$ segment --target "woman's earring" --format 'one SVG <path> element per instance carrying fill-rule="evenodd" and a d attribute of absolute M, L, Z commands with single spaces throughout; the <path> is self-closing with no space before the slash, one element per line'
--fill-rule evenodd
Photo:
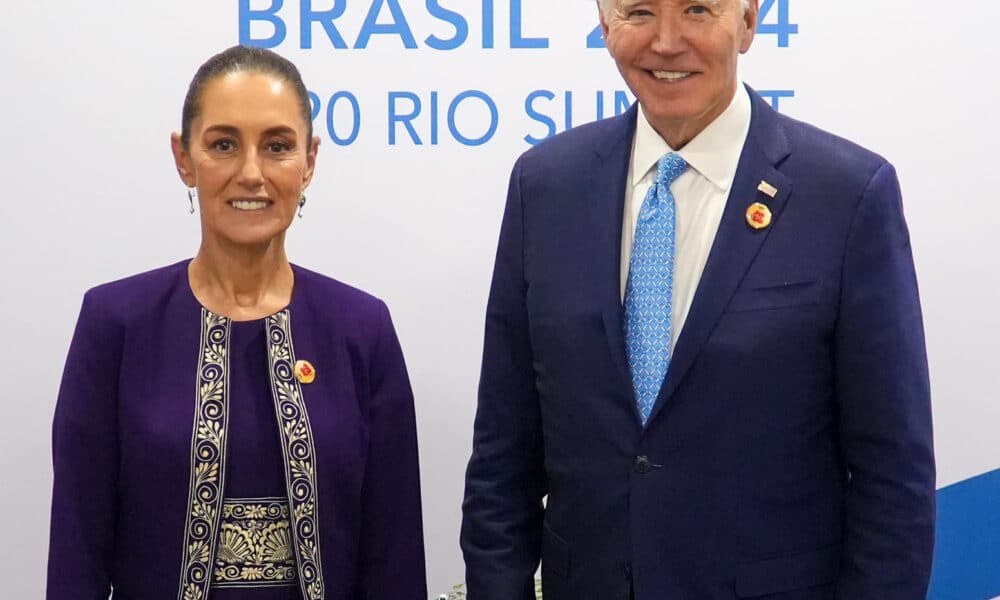
<path fill-rule="evenodd" d="M 303 194 L 300 198 L 300 200 L 298 204 L 298 217 L 302 219 L 303 213 L 303 207 L 305 206 L 306 202 L 306 196 Z"/>
<path fill-rule="evenodd" d="M 190 208 L 189 209 L 189 214 L 193 214 L 195 211 L 194 200 L 196 193 L 194 188 L 188 188 L 187 193 L 189 201 Z"/>

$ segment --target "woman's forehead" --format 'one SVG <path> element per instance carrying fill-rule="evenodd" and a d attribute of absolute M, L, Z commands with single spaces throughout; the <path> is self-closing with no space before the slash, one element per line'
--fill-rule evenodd
<path fill-rule="evenodd" d="M 237 71 L 223 74 L 208 81 L 203 88 L 200 100 L 203 108 L 213 101 L 228 101 L 242 97 L 250 101 L 280 104 L 289 99 L 295 102 L 297 98 L 294 86 L 281 76 L 268 73 L 249 71 Z"/>
<path fill-rule="evenodd" d="M 302 125 L 300 101 L 293 85 L 282 77 L 267 73 L 237 71 L 219 76 L 206 83 L 201 93 L 199 114 L 203 125 L 221 121 L 237 124 L 241 122 L 256 122 L 268 127 L 279 125 Z"/>

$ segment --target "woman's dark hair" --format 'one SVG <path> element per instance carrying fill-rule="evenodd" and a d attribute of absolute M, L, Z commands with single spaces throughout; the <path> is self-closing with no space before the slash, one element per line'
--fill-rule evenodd
<path fill-rule="evenodd" d="M 213 56 L 200 66 L 189 86 L 183 105 L 181 139 L 184 147 L 189 148 L 192 121 L 197 117 L 201 109 L 200 102 L 203 89 L 206 84 L 217 77 L 237 72 L 250 72 L 267 74 L 279 77 L 291 84 L 299 100 L 300 107 L 308 132 L 307 147 L 311 147 L 313 134 L 312 125 L 312 109 L 308 93 L 298 70 L 292 62 L 269 50 L 238 45 L 229 48 Z"/>

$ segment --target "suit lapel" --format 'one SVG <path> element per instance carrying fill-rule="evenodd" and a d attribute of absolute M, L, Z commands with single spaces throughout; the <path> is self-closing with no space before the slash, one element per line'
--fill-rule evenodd
<path fill-rule="evenodd" d="M 775 168 L 790 153 L 784 131 L 774 111 L 751 90 L 752 106 L 751 125 L 721 222 L 689 312 L 672 357 L 668 375 L 662 387 L 650 418 L 650 423 L 669 401 L 680 385 L 715 326 L 774 225 L 780 221 L 783 208 L 792 188 L 792 181 Z M 772 212 L 772 226 L 755 230 L 746 223 L 746 210 L 754 201 L 766 204 Z M 778 190 L 773 198 L 757 189 L 763 180 Z"/>
<path fill-rule="evenodd" d="M 594 162 L 581 179 L 585 187 L 580 192 L 593 200 L 587 204 L 592 207 L 590 215 L 592 221 L 590 229 L 595 233 L 594 276 L 598 278 L 605 332 L 617 378 L 627 392 L 627 397 L 634 406 L 630 373 L 625 352 L 623 325 L 623 311 L 620 295 L 621 238 L 625 197 L 632 144 L 635 130 L 638 105 L 634 104 L 627 112 L 616 118 L 604 144 L 594 149 Z"/>

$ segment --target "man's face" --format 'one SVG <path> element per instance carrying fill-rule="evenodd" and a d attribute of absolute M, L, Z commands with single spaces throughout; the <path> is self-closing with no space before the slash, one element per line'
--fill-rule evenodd
<path fill-rule="evenodd" d="M 654 128 L 674 149 L 678 149 L 699 133 L 728 107 L 737 86 L 737 56 L 749 49 L 755 34 L 758 0 L 750 0 L 748 11 L 743 9 L 742 0 L 610 0 L 612 8 L 609 14 L 600 13 L 607 46 L 627 84 L 639 100 L 646 117 Z"/>

